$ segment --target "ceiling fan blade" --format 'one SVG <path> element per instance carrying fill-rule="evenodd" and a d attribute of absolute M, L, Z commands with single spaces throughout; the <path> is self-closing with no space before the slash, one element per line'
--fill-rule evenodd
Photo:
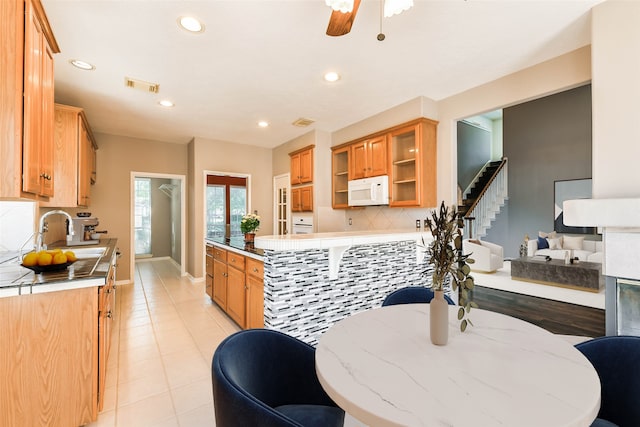
<path fill-rule="evenodd" d="M 332 11 L 328 27 L 327 28 L 326 34 L 330 36 L 341 36 L 346 34 L 350 32 L 354 20 L 361 0 L 354 0 L 354 3 L 352 12 L 343 13 L 339 11 Z"/>

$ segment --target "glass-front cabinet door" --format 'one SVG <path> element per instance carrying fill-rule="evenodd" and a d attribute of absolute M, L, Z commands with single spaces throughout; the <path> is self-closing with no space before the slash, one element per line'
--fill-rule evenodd
<path fill-rule="evenodd" d="M 426 119 L 422 119 L 418 122 L 392 131 L 388 134 L 390 155 L 390 206 L 407 206 L 434 207 L 436 203 L 437 190 L 436 181 L 437 177 L 436 158 L 436 130 L 437 122 Z"/>

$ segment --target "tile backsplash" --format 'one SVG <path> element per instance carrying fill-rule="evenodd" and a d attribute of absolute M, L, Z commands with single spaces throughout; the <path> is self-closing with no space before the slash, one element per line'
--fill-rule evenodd
<path fill-rule="evenodd" d="M 429 208 L 391 208 L 384 206 L 370 206 L 363 209 L 357 209 L 345 212 L 345 231 L 408 229 L 415 230 L 416 220 L 420 220 L 421 230 L 425 222 L 424 221 L 433 210 Z M 351 218 L 351 225 L 349 220 Z"/>
<path fill-rule="evenodd" d="M 23 247 L 30 248 L 34 246 L 34 232 L 36 228 L 37 203 L 28 201 L 0 201 L 0 252 L 13 251 L 19 250 Z"/>

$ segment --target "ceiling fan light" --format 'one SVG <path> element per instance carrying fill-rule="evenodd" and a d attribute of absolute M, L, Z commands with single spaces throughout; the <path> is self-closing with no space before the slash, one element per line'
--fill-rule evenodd
<path fill-rule="evenodd" d="M 410 9 L 414 4 L 414 0 L 384 0 L 384 17 L 390 17 L 394 15 L 399 14 L 406 10 Z"/>
<path fill-rule="evenodd" d="M 342 12 L 343 13 L 348 13 L 353 11 L 354 0 L 325 0 L 326 5 L 331 7 L 333 10 Z"/>

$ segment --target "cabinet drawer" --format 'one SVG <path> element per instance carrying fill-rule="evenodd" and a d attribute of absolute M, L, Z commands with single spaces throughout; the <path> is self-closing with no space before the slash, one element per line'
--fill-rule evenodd
<path fill-rule="evenodd" d="M 238 270 L 243 271 L 245 270 L 245 257 L 242 255 L 237 254 L 233 252 L 228 252 L 227 257 L 227 262 L 228 266 L 232 266 Z"/>
<path fill-rule="evenodd" d="M 264 266 L 263 262 L 256 260 L 252 258 L 247 258 L 246 263 L 247 267 L 246 270 L 247 274 L 253 276 L 262 280 L 264 275 Z"/>
<path fill-rule="evenodd" d="M 206 248 L 206 254 L 209 255 L 213 256 L 214 247 L 212 245 L 208 245 L 207 243 Z"/>
<path fill-rule="evenodd" d="M 227 261 L 227 251 L 218 247 L 214 246 L 213 249 L 213 255 L 214 259 L 216 259 L 224 263 L 228 262 Z"/>

